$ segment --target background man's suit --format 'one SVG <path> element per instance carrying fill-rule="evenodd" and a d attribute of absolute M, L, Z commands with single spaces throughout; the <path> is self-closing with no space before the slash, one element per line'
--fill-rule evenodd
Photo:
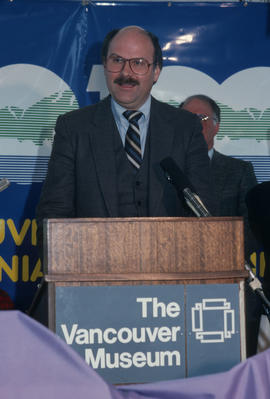
<path fill-rule="evenodd" d="M 116 217 L 120 216 L 118 201 L 118 186 L 115 156 L 115 141 L 120 138 L 112 113 L 110 96 L 97 104 L 80 109 L 59 117 L 56 126 L 56 133 L 46 181 L 44 185 L 37 211 L 37 217 L 40 229 L 42 219 L 48 217 Z M 206 205 L 211 207 L 211 195 L 209 191 L 209 162 L 207 154 L 207 148 L 201 133 L 201 124 L 197 117 L 188 112 L 180 110 L 152 98 L 150 118 L 148 133 L 148 163 L 148 216 L 184 216 L 184 210 L 174 188 L 165 178 L 159 164 L 162 159 L 168 156 L 172 157 L 187 176 Z"/>
<path fill-rule="evenodd" d="M 244 161 L 240 159 L 236 159 L 232 157 L 222 154 L 215 150 L 210 164 L 215 203 L 217 208 L 215 213 L 219 216 L 243 216 L 245 225 L 245 252 L 247 258 L 256 248 L 256 244 L 248 226 L 248 213 L 245 198 L 248 191 L 257 184 L 257 182 L 251 162 Z"/>
<path fill-rule="evenodd" d="M 249 162 L 227 156 L 222 154 L 215 150 L 210 164 L 212 176 L 214 181 L 213 187 L 218 208 L 217 213 L 220 216 L 243 216 L 247 219 L 247 208 L 245 202 L 245 196 L 250 189 L 257 184 L 257 182 L 251 162 Z"/>
<path fill-rule="evenodd" d="M 245 256 L 248 261 L 251 252 L 258 250 L 258 244 L 249 227 L 248 220 L 248 212 L 245 200 L 246 195 L 249 190 L 257 184 L 256 176 L 255 176 L 252 164 L 249 162 L 227 156 L 220 153 L 215 150 L 210 164 L 211 168 L 212 182 L 217 211 L 218 216 L 244 216 L 245 240 Z M 255 355 L 257 347 L 257 338 L 259 326 L 260 302 L 251 290 L 247 283 L 246 285 L 246 311 L 247 345 L 247 352 L 248 356 Z"/>

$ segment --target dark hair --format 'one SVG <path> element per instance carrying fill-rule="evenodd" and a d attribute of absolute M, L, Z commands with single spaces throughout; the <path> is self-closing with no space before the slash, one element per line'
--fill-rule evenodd
<path fill-rule="evenodd" d="M 196 94 L 198 95 L 193 95 L 185 99 L 179 106 L 179 108 L 181 108 L 185 105 L 186 105 L 191 101 L 194 99 L 197 99 L 206 103 L 210 106 L 217 119 L 218 122 L 220 122 L 221 118 L 221 112 L 220 108 L 216 102 L 211 98 L 205 95 L 201 94 Z"/>
<path fill-rule="evenodd" d="M 161 70 L 163 66 L 163 62 L 162 51 L 159 42 L 158 38 L 152 33 L 146 30 L 142 29 L 142 33 L 146 34 L 150 39 L 153 45 L 154 49 L 154 58 L 153 62 L 154 64 L 159 66 L 160 70 Z M 121 29 L 114 29 L 107 34 L 103 42 L 102 47 L 101 55 L 102 57 L 102 62 L 104 63 L 107 57 L 109 46 L 111 42 L 111 41 Z"/>

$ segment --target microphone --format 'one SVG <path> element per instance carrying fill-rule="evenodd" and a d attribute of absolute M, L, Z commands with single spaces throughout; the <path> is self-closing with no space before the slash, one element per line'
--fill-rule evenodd
<path fill-rule="evenodd" d="M 249 277 L 247 281 L 253 292 L 258 295 L 262 303 L 263 308 L 267 317 L 270 323 L 270 301 L 269 301 L 264 293 L 263 289 L 262 284 L 258 278 L 253 273 L 251 265 L 245 260 L 245 268 L 248 272 L 249 273 Z"/>
<path fill-rule="evenodd" d="M 5 178 L 1 178 L 3 179 L 0 179 L 0 192 L 6 189 L 10 184 L 9 180 Z"/>
<path fill-rule="evenodd" d="M 211 215 L 197 194 L 193 192 L 192 186 L 187 178 L 175 162 L 171 157 L 167 157 L 160 162 L 160 165 L 163 170 L 168 181 L 175 187 L 179 197 L 181 198 L 183 195 L 186 202 L 190 209 L 194 212 L 196 216 L 201 217 L 210 217 Z"/>

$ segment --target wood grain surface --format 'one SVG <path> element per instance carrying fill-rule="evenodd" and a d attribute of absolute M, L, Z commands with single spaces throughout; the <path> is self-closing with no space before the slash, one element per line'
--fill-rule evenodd
<path fill-rule="evenodd" d="M 246 274 L 244 267 L 243 218 L 234 217 L 210 218 L 141 218 L 79 219 L 50 219 L 46 222 L 45 247 L 45 269 L 47 281 L 71 284 L 78 282 L 82 285 L 93 285 L 139 283 L 156 284 L 162 282 L 171 284 L 180 282 L 197 283 L 236 282 L 244 278 Z"/>

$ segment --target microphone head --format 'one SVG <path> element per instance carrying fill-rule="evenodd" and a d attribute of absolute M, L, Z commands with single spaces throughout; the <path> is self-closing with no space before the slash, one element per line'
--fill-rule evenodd
<path fill-rule="evenodd" d="M 188 179 L 181 170 L 176 163 L 171 157 L 167 157 L 160 162 L 160 167 L 164 170 L 167 180 L 176 188 L 178 195 L 181 200 L 184 199 L 189 208 L 199 217 L 204 216 L 211 216 L 207 209 L 202 202 L 198 196 L 197 196 L 192 188 L 192 186 Z"/>
<path fill-rule="evenodd" d="M 178 190 L 182 191 L 186 188 L 190 188 L 192 187 L 190 183 L 187 178 L 176 163 L 171 157 L 165 157 L 160 163 L 160 165 L 164 172 L 167 178 L 172 184 L 176 186 Z"/>

